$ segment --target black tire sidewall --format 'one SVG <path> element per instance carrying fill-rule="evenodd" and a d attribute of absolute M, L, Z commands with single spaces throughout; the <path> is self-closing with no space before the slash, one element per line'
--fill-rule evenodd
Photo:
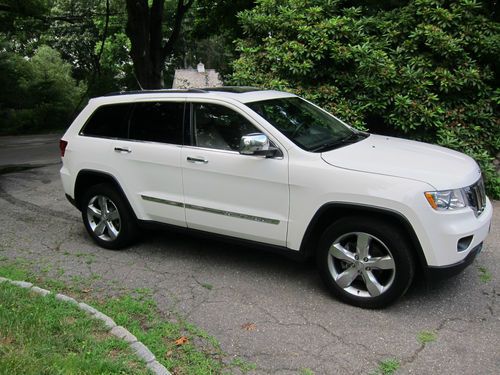
<path fill-rule="evenodd" d="M 90 187 L 83 196 L 81 208 L 83 222 L 87 231 L 95 242 L 100 246 L 108 249 L 117 250 L 123 249 L 131 244 L 135 238 L 136 234 L 136 220 L 124 198 L 111 186 L 107 184 L 101 184 Z M 101 195 L 110 199 L 116 207 L 120 216 L 120 230 L 116 239 L 109 241 L 102 240 L 94 234 L 90 226 L 87 216 L 87 207 L 91 199 L 97 195 Z"/>
<path fill-rule="evenodd" d="M 411 247 L 408 241 L 400 230 L 396 227 L 379 219 L 373 219 L 357 217 L 350 217 L 338 220 L 329 227 L 325 231 L 321 238 L 317 254 L 317 263 L 321 277 L 331 292 L 338 298 L 352 305 L 365 308 L 382 308 L 387 306 L 394 302 L 404 294 L 410 286 L 413 279 L 415 268 Z M 328 268 L 328 255 L 331 244 L 342 235 L 351 232 L 364 232 L 370 234 L 383 242 L 392 254 L 396 267 L 395 278 L 390 288 L 379 296 L 375 297 L 358 297 L 348 293 L 336 284 Z"/>

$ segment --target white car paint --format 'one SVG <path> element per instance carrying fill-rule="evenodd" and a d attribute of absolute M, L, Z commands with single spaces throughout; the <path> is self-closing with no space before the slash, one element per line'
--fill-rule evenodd
<path fill-rule="evenodd" d="M 470 158 L 462 154 L 436 146 L 394 138 L 373 135 L 362 141 L 322 154 L 303 151 L 244 103 L 294 95 L 275 91 L 258 91 L 241 94 L 222 92 L 195 93 L 164 92 L 110 96 L 93 99 L 75 120 L 63 137 L 68 142 L 61 172 L 64 190 L 68 196 L 75 198 L 75 181 L 79 172 L 86 169 L 101 171 L 113 176 L 121 186 L 138 219 L 163 222 L 286 247 L 291 251 L 298 251 L 310 222 L 321 207 L 329 203 L 347 203 L 378 208 L 398 213 L 408 221 L 415 232 L 429 266 L 446 266 L 459 262 L 487 236 L 492 215 L 492 204 L 487 200 L 485 209 L 478 218 L 470 207 L 448 212 L 440 212 L 431 208 L 424 195 L 425 191 L 466 187 L 476 182 L 480 178 L 478 165 Z M 221 103 L 243 115 L 272 140 L 284 157 L 268 159 L 231 152 L 196 147 L 79 136 L 80 129 L 92 112 L 102 104 L 146 101 L 151 100 Z M 473 240 L 466 250 L 457 252 L 457 240 L 472 234 Z M 187 157 L 205 158 L 207 163 L 187 163 Z M 246 219 L 230 213 L 272 220 L 268 222 Z M 131 148 L 131 153 L 114 152 L 115 147 Z M 182 203 L 176 206 L 158 203 L 162 201 Z"/>
<path fill-rule="evenodd" d="M 322 158 L 329 164 L 342 168 L 384 175 L 400 177 L 425 182 L 431 184 L 435 190 L 441 190 L 453 188 L 459 188 L 473 184 L 480 176 L 480 171 L 473 159 L 464 154 L 439 146 L 403 139 L 372 134 L 366 139 L 346 147 L 339 148 L 322 154 Z"/>

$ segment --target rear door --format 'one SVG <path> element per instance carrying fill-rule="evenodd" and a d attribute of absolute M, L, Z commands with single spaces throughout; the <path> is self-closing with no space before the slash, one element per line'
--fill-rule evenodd
<path fill-rule="evenodd" d="M 114 151 L 120 158 L 120 174 L 128 193 L 134 201 L 139 210 L 138 216 L 142 219 L 162 222 L 182 226 L 186 225 L 185 218 L 181 168 L 180 161 L 183 138 L 184 98 L 165 101 L 143 101 L 135 103 L 130 119 L 128 140 L 116 140 L 113 145 Z"/>

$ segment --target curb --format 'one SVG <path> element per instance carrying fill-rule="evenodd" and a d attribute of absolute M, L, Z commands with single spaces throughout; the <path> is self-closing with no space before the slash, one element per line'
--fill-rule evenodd
<path fill-rule="evenodd" d="M 146 363 L 146 367 L 156 375 L 171 375 L 171 373 L 160 363 L 156 360 L 155 355 L 141 342 L 125 328 L 116 324 L 113 319 L 85 303 L 76 301 L 74 298 L 59 293 L 55 294 L 55 298 L 60 301 L 73 304 L 93 318 L 102 321 L 110 334 L 127 342 L 133 353 Z M 7 282 L 13 285 L 26 289 L 28 289 L 44 297 L 54 293 L 48 290 L 40 288 L 28 282 L 11 280 L 0 276 L 0 283 Z"/>

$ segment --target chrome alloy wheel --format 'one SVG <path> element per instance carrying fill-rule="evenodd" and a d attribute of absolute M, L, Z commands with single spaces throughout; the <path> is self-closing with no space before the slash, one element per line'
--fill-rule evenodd
<path fill-rule="evenodd" d="M 336 284 L 345 291 L 353 296 L 362 297 L 376 297 L 382 294 L 390 288 L 394 281 L 396 269 L 395 263 L 392 255 L 387 246 L 379 239 L 367 233 L 359 232 L 353 232 L 344 234 L 335 240 L 329 249 L 328 256 L 328 268 Z"/>
<path fill-rule="evenodd" d="M 121 227 L 121 220 L 119 212 L 112 200 L 105 196 L 101 195 L 95 195 L 89 202 L 87 208 L 87 218 L 89 225 L 95 236 L 105 241 L 113 241 L 118 237 Z"/>

